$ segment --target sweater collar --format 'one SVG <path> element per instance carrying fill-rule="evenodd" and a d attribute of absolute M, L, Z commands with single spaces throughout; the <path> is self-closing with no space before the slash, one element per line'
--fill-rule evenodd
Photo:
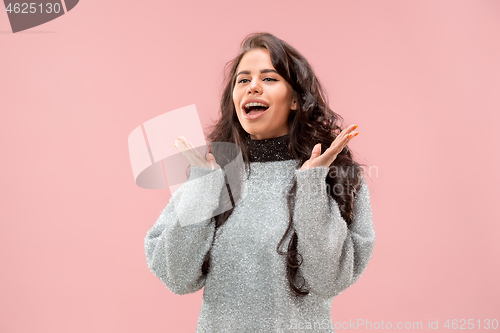
<path fill-rule="evenodd" d="M 247 145 L 250 155 L 250 162 L 263 162 L 282 161 L 294 159 L 289 150 L 289 143 L 290 139 L 289 134 L 274 138 L 261 140 L 257 140 L 251 139 L 249 134 L 247 132 Z"/>

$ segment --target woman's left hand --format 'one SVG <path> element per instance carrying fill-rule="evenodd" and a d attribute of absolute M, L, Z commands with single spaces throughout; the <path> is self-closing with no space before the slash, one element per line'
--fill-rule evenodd
<path fill-rule="evenodd" d="M 353 130 L 359 126 L 353 124 L 343 130 L 336 138 L 332 143 L 330 147 L 321 155 L 321 145 L 317 144 L 313 149 L 311 154 L 311 158 L 302 165 L 301 170 L 306 170 L 314 167 L 325 166 L 329 167 L 338 155 L 351 139 L 360 133 Z"/>

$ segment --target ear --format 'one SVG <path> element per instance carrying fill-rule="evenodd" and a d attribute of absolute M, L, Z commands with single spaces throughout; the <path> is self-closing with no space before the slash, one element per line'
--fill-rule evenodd
<path fill-rule="evenodd" d="M 291 108 L 291 110 L 296 110 L 297 107 L 295 99 L 292 103 Z"/>

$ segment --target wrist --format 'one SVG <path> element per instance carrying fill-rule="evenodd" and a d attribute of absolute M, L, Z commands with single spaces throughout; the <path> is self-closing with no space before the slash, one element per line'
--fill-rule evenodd
<path fill-rule="evenodd" d="M 328 174 L 329 170 L 329 166 L 319 166 L 301 170 L 303 169 L 298 169 L 295 173 L 297 181 L 298 189 L 302 190 L 315 191 L 321 192 L 326 190 L 326 183 L 325 179 Z"/>

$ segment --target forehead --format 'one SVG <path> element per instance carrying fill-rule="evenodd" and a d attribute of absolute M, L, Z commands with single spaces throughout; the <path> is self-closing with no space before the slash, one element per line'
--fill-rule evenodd
<path fill-rule="evenodd" d="M 248 70 L 264 68 L 274 68 L 271 61 L 269 51 L 265 49 L 259 49 L 255 49 L 248 52 L 244 55 L 240 62 L 238 66 L 238 70 Z"/>

